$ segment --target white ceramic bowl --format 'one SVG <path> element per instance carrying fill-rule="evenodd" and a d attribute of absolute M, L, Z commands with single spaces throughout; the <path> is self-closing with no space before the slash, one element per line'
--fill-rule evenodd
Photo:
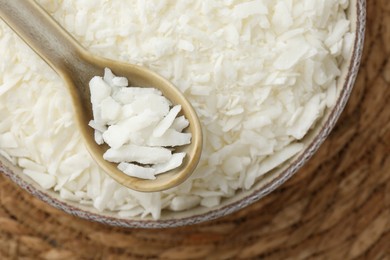
<path fill-rule="evenodd" d="M 352 31 L 356 33 L 353 51 L 350 59 L 345 61 L 341 68 L 342 74 L 338 82 L 339 96 L 336 105 L 331 109 L 329 109 L 313 129 L 304 137 L 303 141 L 305 148 L 301 153 L 285 163 L 277 169 L 269 173 L 255 184 L 250 190 L 244 191 L 239 191 L 234 197 L 223 200 L 221 205 L 210 209 L 201 207 L 182 212 L 173 212 L 163 211 L 160 220 L 144 219 L 138 218 L 126 219 L 122 219 L 112 213 L 108 212 L 101 213 L 90 206 L 86 206 L 71 202 L 62 200 L 56 192 L 52 191 L 46 191 L 41 188 L 28 177 L 21 173 L 21 169 L 12 165 L 4 158 L 0 156 L 0 172 L 2 172 L 21 187 L 30 193 L 51 205 L 64 211 L 82 218 L 107 224 L 125 227 L 159 228 L 180 226 L 193 224 L 217 218 L 229 214 L 249 205 L 268 194 L 282 184 L 294 174 L 314 153 L 329 134 L 341 113 L 349 97 L 358 72 L 363 46 L 365 27 L 366 5 L 365 0 L 351 0 L 349 11 L 349 18 L 352 23 Z"/>

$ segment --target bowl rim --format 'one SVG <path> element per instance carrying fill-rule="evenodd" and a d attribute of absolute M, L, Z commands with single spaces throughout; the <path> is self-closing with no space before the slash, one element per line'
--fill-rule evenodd
<path fill-rule="evenodd" d="M 257 201 L 270 193 L 289 179 L 310 159 L 324 141 L 334 127 L 344 108 L 349 98 L 356 80 L 360 65 L 364 43 L 366 23 L 366 0 L 356 0 L 357 9 L 356 32 L 354 43 L 352 56 L 348 68 L 346 79 L 336 104 L 331 111 L 322 128 L 316 136 L 299 156 L 292 161 L 288 168 L 283 171 L 275 178 L 261 188 L 252 190 L 250 194 L 243 197 L 238 200 L 219 208 L 213 209 L 204 213 L 181 218 L 153 220 L 142 220 L 126 219 L 103 215 L 87 211 L 69 204 L 67 202 L 54 198 L 47 193 L 34 187 L 15 174 L 0 161 L 0 171 L 6 176 L 22 188 L 34 196 L 54 207 L 67 213 L 84 219 L 109 225 L 130 228 L 166 228 L 183 226 L 196 224 L 222 217 L 235 212 Z"/>

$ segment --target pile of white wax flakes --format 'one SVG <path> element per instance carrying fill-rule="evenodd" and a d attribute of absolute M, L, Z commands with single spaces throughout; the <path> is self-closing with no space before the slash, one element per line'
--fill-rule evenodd
<path fill-rule="evenodd" d="M 58 1 L 38 0 L 53 16 L 91 52 L 109 58 L 145 66 L 165 77 L 179 87 L 195 108 L 201 120 L 205 140 L 201 162 L 192 177 L 180 186 L 163 192 L 143 193 L 133 191 L 119 185 L 99 169 L 86 150 L 75 125 L 71 103 L 67 90 L 59 77 L 12 32 L 4 23 L 0 22 L 0 137 L 0 154 L 22 168 L 24 173 L 46 189 L 54 189 L 63 199 L 91 205 L 100 211 L 106 210 L 117 212 L 118 216 L 125 218 L 137 216 L 159 219 L 162 210 L 183 211 L 197 206 L 214 207 L 241 189 L 250 189 L 257 179 L 301 151 L 303 147 L 300 141 L 326 109 L 334 106 L 339 92 L 336 86 L 340 63 L 350 56 L 354 36 L 350 31 L 350 25 L 345 12 L 349 2 L 345 0 L 280 0 L 276 1 L 208 0 L 175 1 L 159 0 L 138 1 L 74 0 Z"/>
<path fill-rule="evenodd" d="M 118 164 L 117 168 L 129 176 L 144 179 L 155 180 L 157 175 L 167 172 L 180 166 L 186 154 L 185 152 L 174 152 L 175 147 L 190 144 L 192 133 L 181 133 L 189 125 L 189 121 L 183 116 L 177 116 L 181 110 L 181 105 L 176 105 L 171 108 L 172 104 L 158 89 L 151 87 L 145 88 L 130 86 L 127 78 L 114 75 L 109 68 L 105 68 L 104 77 L 96 76 L 91 79 L 89 83 L 91 98 L 93 117 L 89 124 L 94 130 L 95 142 L 99 145 L 106 143 L 109 147 L 103 155 L 104 159 Z"/>

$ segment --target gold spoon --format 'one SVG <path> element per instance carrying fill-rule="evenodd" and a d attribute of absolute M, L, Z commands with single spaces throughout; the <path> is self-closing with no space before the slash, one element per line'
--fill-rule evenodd
<path fill-rule="evenodd" d="M 96 57 L 88 52 L 40 6 L 34 0 L 0 0 L 0 17 L 41 57 L 63 78 L 69 90 L 72 99 L 78 126 L 87 148 L 94 159 L 101 168 L 114 179 L 121 184 L 135 190 L 149 192 L 165 190 L 178 185 L 188 178 L 195 169 L 200 158 L 202 146 L 202 132 L 198 118 L 192 106 L 177 88 L 168 81 L 155 73 L 143 67 Z M 110 68 L 116 75 L 127 77 L 129 81 L 129 86 L 148 87 L 154 87 L 162 91 L 163 95 L 169 99 L 173 104 L 181 104 L 182 112 L 191 124 L 186 131 L 193 133 L 191 144 L 178 148 L 177 151 L 183 151 L 187 153 L 182 165 L 178 168 L 164 174 L 158 175 L 156 180 L 144 180 L 128 176 L 116 168 L 117 164 L 104 160 L 102 155 L 107 150 L 107 146 L 98 146 L 94 140 L 94 130 L 87 125 L 92 118 L 92 106 L 90 100 L 89 82 L 93 76 L 102 76 L 105 67 Z"/>

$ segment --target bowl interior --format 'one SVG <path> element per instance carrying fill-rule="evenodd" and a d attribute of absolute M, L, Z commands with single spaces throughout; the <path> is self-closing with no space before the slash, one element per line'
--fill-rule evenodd
<path fill-rule="evenodd" d="M 348 12 L 349 18 L 351 22 L 351 29 L 356 35 L 353 49 L 348 60 L 345 60 L 341 66 L 341 75 L 338 81 L 338 100 L 335 106 L 331 109 L 327 109 L 324 115 L 302 140 L 305 146 L 303 151 L 280 166 L 259 179 L 255 185 L 250 190 L 244 191 L 238 191 L 234 197 L 222 201 L 221 205 L 212 209 L 200 207 L 181 212 L 163 211 L 160 220 L 156 221 L 149 218 L 142 219 L 138 217 L 130 219 L 121 219 L 115 214 L 111 212 L 99 212 L 91 206 L 87 206 L 69 201 L 63 201 L 56 192 L 49 190 L 44 190 L 27 176 L 22 173 L 20 168 L 16 167 L 3 157 L 0 156 L 0 170 L 20 186 L 39 198 L 48 203 L 71 214 L 91 220 L 113 225 L 128 227 L 140 227 L 149 228 L 178 226 L 192 224 L 216 218 L 236 211 L 250 204 L 271 192 L 295 173 L 312 155 L 318 148 L 332 129 L 336 121 L 343 109 L 347 101 L 355 80 L 360 61 L 364 36 L 365 20 L 365 0 L 351 0 Z"/>

